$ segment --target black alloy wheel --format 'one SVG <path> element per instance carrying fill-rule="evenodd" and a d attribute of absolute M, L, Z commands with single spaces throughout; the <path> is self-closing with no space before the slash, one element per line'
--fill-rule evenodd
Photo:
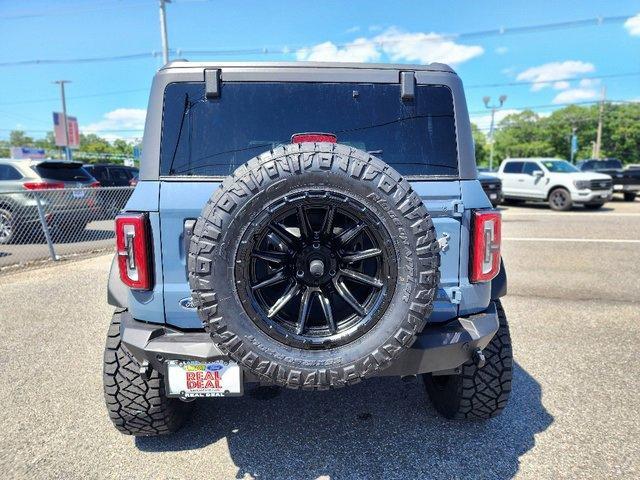
<path fill-rule="evenodd" d="M 265 333 L 283 343 L 301 348 L 314 349 L 335 347 L 352 341 L 368 331 L 377 321 L 385 310 L 395 288 L 396 263 L 389 258 L 390 247 L 393 243 L 389 233 L 371 211 L 352 198 L 333 191 L 313 190 L 283 197 L 268 209 L 269 215 L 261 222 L 255 222 L 244 232 L 242 246 L 236 256 L 236 279 L 240 301 L 255 312 L 254 321 Z"/>

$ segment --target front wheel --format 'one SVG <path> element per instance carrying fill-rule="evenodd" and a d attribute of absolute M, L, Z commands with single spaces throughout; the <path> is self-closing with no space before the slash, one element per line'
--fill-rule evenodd
<path fill-rule="evenodd" d="M 637 194 L 634 192 L 625 192 L 624 195 L 624 201 L 626 201 L 633 202 L 635 199 Z"/>
<path fill-rule="evenodd" d="M 549 205 L 552 210 L 561 211 L 569 211 L 572 207 L 572 201 L 571 196 L 569 191 L 563 188 L 555 188 L 549 195 L 548 201 Z"/>
<path fill-rule="evenodd" d="M 115 426 L 121 433 L 138 436 L 152 436 L 171 433 L 179 429 L 187 418 L 192 408 L 193 403 L 186 403 L 174 398 L 165 397 L 165 379 L 154 369 L 147 380 L 140 375 L 140 365 L 121 343 L 120 332 L 120 312 L 115 311 L 109 328 L 104 356 L 103 382 L 105 399 L 110 418 Z"/>
<path fill-rule="evenodd" d="M 505 407 L 510 396 L 512 375 L 512 352 L 510 335 L 506 316 L 500 301 L 496 301 L 499 323 L 499 329 L 489 344 L 483 350 L 486 360 L 485 366 L 479 368 L 471 359 L 461 366 L 461 373 L 457 375 L 444 375 L 436 376 L 424 373 L 423 377 L 427 393 L 436 410 L 446 418 L 455 419 L 486 419 L 494 417 L 501 413 Z"/>
<path fill-rule="evenodd" d="M 0 208 L 0 245 L 9 244 L 14 240 L 16 232 L 14 218 L 12 212 L 5 208 Z"/>

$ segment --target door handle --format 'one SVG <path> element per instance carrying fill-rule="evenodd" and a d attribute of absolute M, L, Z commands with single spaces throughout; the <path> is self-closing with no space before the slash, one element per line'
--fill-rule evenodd
<path fill-rule="evenodd" d="M 524 179 L 518 179 L 519 182 L 524 182 Z"/>

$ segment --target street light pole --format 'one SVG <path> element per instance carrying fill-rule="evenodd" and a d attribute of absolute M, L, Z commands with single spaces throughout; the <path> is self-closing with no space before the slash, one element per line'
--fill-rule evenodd
<path fill-rule="evenodd" d="M 161 32 L 161 36 L 163 55 L 163 64 L 167 64 L 169 61 L 169 49 L 167 31 L 165 4 L 170 2 L 172 0 L 159 0 L 160 27 Z"/>
<path fill-rule="evenodd" d="M 485 107 L 491 109 L 491 121 L 489 134 L 490 140 L 490 157 L 489 170 L 492 171 L 493 169 L 494 147 L 494 133 L 495 115 L 496 111 L 500 109 L 503 105 L 507 98 L 506 94 L 499 97 L 499 104 L 489 105 L 491 98 L 488 96 L 483 97 L 483 100 Z"/>
<path fill-rule="evenodd" d="M 71 150 L 69 144 L 69 135 L 67 119 L 66 101 L 65 94 L 65 83 L 70 83 L 70 80 L 58 80 L 53 82 L 60 85 L 61 93 L 62 106 L 63 120 L 63 126 L 65 134 L 65 159 L 69 162 L 71 159 Z"/>

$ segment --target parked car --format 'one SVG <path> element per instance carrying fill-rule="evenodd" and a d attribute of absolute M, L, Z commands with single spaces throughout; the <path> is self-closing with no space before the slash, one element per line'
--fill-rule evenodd
<path fill-rule="evenodd" d="M 42 228 L 38 204 L 39 199 L 45 221 L 51 226 L 66 233 L 73 233 L 83 230 L 88 222 L 96 215 L 96 193 L 86 188 L 98 186 L 98 182 L 83 168 L 81 163 L 52 160 L 0 159 L 0 244 L 10 243 L 20 236 L 32 231 L 34 227 Z"/>
<path fill-rule="evenodd" d="M 138 170 L 137 168 L 120 165 L 101 163 L 103 164 L 85 164 L 84 168 L 100 182 L 101 187 L 126 187 L 135 186 Z M 104 216 L 108 218 L 113 218 L 124 206 L 131 195 L 131 191 L 125 191 L 118 189 L 103 188 L 98 193 L 99 203 L 104 212 Z"/>
<path fill-rule="evenodd" d="M 193 398 L 243 395 L 245 384 L 259 383 L 313 391 L 349 386 L 371 376 L 422 376 L 434 408 L 448 418 L 487 419 L 503 411 L 510 393 L 513 363 L 508 324 L 500 299 L 506 292 L 506 277 L 500 254 L 501 214 L 493 209 L 477 179 L 472 134 L 460 78 L 446 65 L 413 66 L 332 63 L 228 64 L 174 62 L 162 68 L 154 78 L 144 136 L 145 147 L 138 186 L 116 222 L 117 250 L 109 279 L 108 300 L 116 309 L 109 328 L 104 359 L 104 391 L 109 414 L 117 430 L 132 435 L 154 435 L 176 431 L 191 412 Z"/>
<path fill-rule="evenodd" d="M 622 193 L 625 201 L 634 201 L 640 189 L 640 169 L 629 167 L 625 168 L 620 160 L 613 158 L 599 160 L 593 159 L 579 161 L 576 165 L 579 170 L 584 171 L 593 171 L 606 174 L 612 177 L 614 193 Z"/>
<path fill-rule="evenodd" d="M 500 179 L 494 174 L 482 173 L 478 172 L 478 178 L 484 191 L 492 205 L 496 207 L 501 204 L 503 198 L 502 187 L 502 183 Z"/>
<path fill-rule="evenodd" d="M 553 210 L 564 211 L 570 210 L 574 204 L 582 205 L 588 209 L 599 209 L 612 198 L 612 180 L 609 175 L 593 172 L 581 172 L 574 166 L 565 160 L 554 158 L 519 158 L 517 159 L 506 159 L 502 162 L 497 174 L 502 181 L 502 189 L 505 202 L 517 202 L 528 201 L 547 202 Z"/>

